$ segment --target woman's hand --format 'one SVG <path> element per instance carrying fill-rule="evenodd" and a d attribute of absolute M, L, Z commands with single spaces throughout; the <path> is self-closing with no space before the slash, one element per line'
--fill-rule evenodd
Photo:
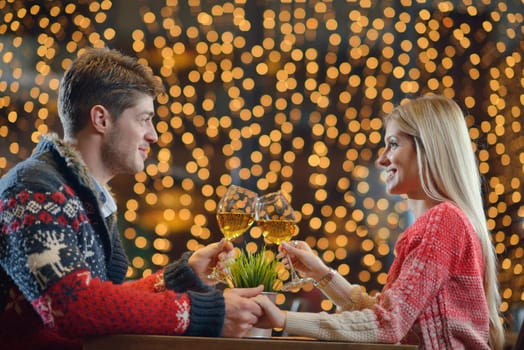
<path fill-rule="evenodd" d="M 279 309 L 267 296 L 261 294 L 253 298 L 253 299 L 260 307 L 264 313 L 263 315 L 258 318 L 258 322 L 254 326 L 258 328 L 263 328 L 267 329 L 272 328 L 284 328 L 286 321 L 286 312 Z"/>
<path fill-rule="evenodd" d="M 316 281 L 320 280 L 324 276 L 328 273 L 330 269 L 324 263 L 319 256 L 314 253 L 306 242 L 295 240 L 290 242 L 283 242 L 279 248 L 280 251 L 279 258 L 284 257 L 291 260 L 294 268 L 303 276 L 312 278 Z"/>
<path fill-rule="evenodd" d="M 216 265 L 220 268 L 221 261 L 225 261 L 233 257 L 235 253 L 233 249 L 233 245 L 230 241 L 222 240 L 220 242 L 212 243 L 195 251 L 190 257 L 188 261 L 189 264 L 193 270 L 203 282 L 209 285 L 215 285 L 219 281 L 208 278 L 208 276 Z"/>

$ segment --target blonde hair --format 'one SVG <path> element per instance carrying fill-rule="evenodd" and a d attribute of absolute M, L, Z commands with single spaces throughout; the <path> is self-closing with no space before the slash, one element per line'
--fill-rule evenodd
<path fill-rule="evenodd" d="M 490 326 L 490 346 L 494 349 L 502 349 L 504 341 L 504 335 L 499 316 L 500 297 L 497 278 L 497 261 L 495 252 L 486 223 L 481 190 L 481 180 L 464 116 L 458 104 L 451 99 L 443 96 L 427 95 L 410 101 L 397 107 L 391 114 L 386 117 L 386 123 L 394 120 L 401 131 L 413 137 L 416 149 L 421 182 L 424 191 L 431 198 L 438 201 L 452 201 L 465 212 L 477 232 L 482 248 L 485 266 L 484 279 L 484 287 L 489 310 Z"/>

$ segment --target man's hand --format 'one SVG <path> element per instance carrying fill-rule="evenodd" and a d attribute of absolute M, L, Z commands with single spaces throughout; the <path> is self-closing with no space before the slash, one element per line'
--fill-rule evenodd
<path fill-rule="evenodd" d="M 225 337 L 241 337 L 247 333 L 258 321 L 258 318 L 262 316 L 263 312 L 261 308 L 252 298 L 260 294 L 263 290 L 263 286 L 259 286 L 255 288 L 239 288 L 227 289 L 224 291 L 225 309 L 225 317 L 224 324 L 221 335 Z"/>
<path fill-rule="evenodd" d="M 234 255 L 233 244 L 223 239 L 222 241 L 210 244 L 195 251 L 190 257 L 188 261 L 189 264 L 193 270 L 203 282 L 209 285 L 214 285 L 219 281 L 207 278 L 214 267 L 222 260 L 226 260 Z"/>

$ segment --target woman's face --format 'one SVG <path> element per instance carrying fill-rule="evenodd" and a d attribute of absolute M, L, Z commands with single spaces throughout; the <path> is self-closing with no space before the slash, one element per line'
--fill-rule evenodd
<path fill-rule="evenodd" d="M 426 197 L 420 183 L 419 171 L 415 146 L 413 137 L 400 131 L 396 122 L 393 120 L 387 124 L 385 136 L 385 148 L 383 152 L 376 161 L 377 165 L 385 168 L 386 174 L 386 187 L 389 194 L 405 194 L 408 198 L 415 199 L 422 199 Z"/>

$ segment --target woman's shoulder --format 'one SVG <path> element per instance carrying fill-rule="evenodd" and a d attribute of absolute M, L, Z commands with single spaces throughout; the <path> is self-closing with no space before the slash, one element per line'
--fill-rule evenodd
<path fill-rule="evenodd" d="M 441 202 L 430 209 L 414 223 L 419 229 L 423 227 L 425 232 L 432 235 L 443 236 L 449 237 L 446 239 L 462 239 L 461 237 L 469 235 L 475 231 L 469 219 L 464 211 L 454 203 L 450 202 Z M 454 232 L 454 235 L 448 235 L 449 232 Z"/>
<path fill-rule="evenodd" d="M 421 218 L 432 221 L 445 219 L 446 220 L 458 221 L 460 222 L 468 219 L 467 217 L 461 208 L 456 205 L 454 202 L 444 201 L 434 206 L 427 211 Z"/>

